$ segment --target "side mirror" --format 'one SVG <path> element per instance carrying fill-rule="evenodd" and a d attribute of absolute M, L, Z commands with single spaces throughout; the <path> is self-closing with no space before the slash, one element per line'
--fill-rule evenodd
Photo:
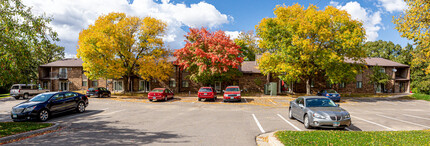
<path fill-rule="evenodd" d="M 340 108 L 340 104 L 336 104 L 338 108 L 339 106 Z"/>
<path fill-rule="evenodd" d="M 305 106 L 303 104 L 299 104 L 299 107 L 302 108 Z"/>

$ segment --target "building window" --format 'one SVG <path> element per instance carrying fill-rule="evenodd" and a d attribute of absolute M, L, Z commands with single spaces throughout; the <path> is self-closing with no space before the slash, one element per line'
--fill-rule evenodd
<path fill-rule="evenodd" d="M 357 84 L 356 88 L 362 88 L 362 81 L 357 81 Z"/>
<path fill-rule="evenodd" d="M 92 81 L 92 87 L 98 87 L 98 82 L 96 81 Z"/>
<path fill-rule="evenodd" d="M 82 86 L 88 86 L 88 85 L 87 81 L 83 81 L 82 84 Z"/>
<path fill-rule="evenodd" d="M 380 72 L 385 73 L 385 68 L 381 68 L 380 71 Z"/>
<path fill-rule="evenodd" d="M 187 80 L 183 80 L 182 83 L 182 87 L 186 87 L 185 88 L 189 87 L 189 81 Z"/>
<path fill-rule="evenodd" d="M 121 81 L 114 81 L 114 90 L 117 91 L 122 91 L 123 89 L 123 82 Z"/>
<path fill-rule="evenodd" d="M 174 78 L 171 78 L 169 81 L 169 86 L 173 88 L 177 87 L 176 86 L 176 82 Z"/>
<path fill-rule="evenodd" d="M 339 88 L 345 88 L 345 84 L 346 83 L 343 82 L 339 83 Z"/>
<path fill-rule="evenodd" d="M 145 80 L 140 80 L 139 83 L 139 91 L 148 92 L 150 91 L 150 82 Z"/>

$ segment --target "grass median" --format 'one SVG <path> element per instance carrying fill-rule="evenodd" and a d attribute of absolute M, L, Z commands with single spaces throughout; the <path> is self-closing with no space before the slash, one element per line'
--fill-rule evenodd
<path fill-rule="evenodd" d="M 5 94 L 0 94 L 0 98 L 5 98 L 10 96 L 10 94 L 8 93 L 3 93 Z"/>
<path fill-rule="evenodd" d="M 430 95 L 427 94 L 415 93 L 409 97 L 420 100 L 423 100 L 430 101 Z"/>
<path fill-rule="evenodd" d="M 430 145 L 430 130 L 419 130 L 415 131 L 367 131 L 369 132 L 361 131 L 280 131 L 275 133 L 275 136 L 285 145 Z"/>
<path fill-rule="evenodd" d="M 29 122 L 0 122 L 0 138 L 21 133 L 30 131 L 44 128 L 52 126 L 54 124 L 49 123 L 45 123 Z"/>

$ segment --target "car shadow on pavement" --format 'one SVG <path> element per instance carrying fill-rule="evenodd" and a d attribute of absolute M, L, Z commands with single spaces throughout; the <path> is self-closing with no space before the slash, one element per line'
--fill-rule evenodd
<path fill-rule="evenodd" d="M 385 102 L 410 102 L 414 101 L 413 99 L 409 99 L 405 97 L 401 97 L 397 98 L 349 98 L 341 100 L 344 102 L 345 100 L 346 102 L 350 101 L 355 102 L 368 103 Z"/>
<path fill-rule="evenodd" d="M 10 145 L 145 145 L 157 143 L 162 144 L 188 143 L 191 141 L 183 140 L 184 136 L 167 131 L 156 132 L 140 131 L 142 130 L 130 129 L 125 127 L 113 126 L 116 122 L 100 121 L 96 121 L 94 122 L 79 122 L 73 123 L 69 126 L 59 131 L 42 136 L 38 136 L 13 143 Z"/>
<path fill-rule="evenodd" d="M 98 114 L 103 112 L 105 110 L 86 110 L 86 111 L 82 113 L 78 113 L 74 111 L 71 111 L 59 114 L 52 115 L 50 119 L 46 122 L 54 122 L 59 121 L 70 120 L 74 118 L 77 118 L 86 117 Z"/>

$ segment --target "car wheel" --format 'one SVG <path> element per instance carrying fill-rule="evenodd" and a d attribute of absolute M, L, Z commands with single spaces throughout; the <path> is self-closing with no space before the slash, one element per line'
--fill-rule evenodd
<path fill-rule="evenodd" d="M 109 93 L 108 95 L 109 99 L 111 97 L 111 93 Z"/>
<path fill-rule="evenodd" d="M 99 93 L 97 96 L 99 99 L 101 97 Z"/>
<path fill-rule="evenodd" d="M 305 114 L 304 121 L 304 127 L 307 129 L 311 129 L 312 128 L 310 124 L 309 117 L 306 115 Z"/>
<path fill-rule="evenodd" d="M 293 118 L 291 107 L 289 110 L 289 117 L 290 119 L 294 119 L 294 116 Z"/>
<path fill-rule="evenodd" d="M 28 99 L 29 96 L 28 93 L 25 93 L 24 95 L 24 99 Z"/>
<path fill-rule="evenodd" d="M 150 102 L 154 101 L 150 99 L 149 99 Z"/>
<path fill-rule="evenodd" d="M 198 98 L 198 101 L 201 101 L 201 98 Z"/>
<path fill-rule="evenodd" d="M 39 114 L 39 120 L 43 122 L 47 121 L 49 117 L 49 112 L 45 109 L 44 109 L 40 111 Z"/>
<path fill-rule="evenodd" d="M 17 100 L 19 100 L 20 97 L 18 96 L 13 97 Z"/>
<path fill-rule="evenodd" d="M 79 102 L 76 109 L 77 112 L 81 113 L 85 112 L 85 104 L 83 102 Z"/>

